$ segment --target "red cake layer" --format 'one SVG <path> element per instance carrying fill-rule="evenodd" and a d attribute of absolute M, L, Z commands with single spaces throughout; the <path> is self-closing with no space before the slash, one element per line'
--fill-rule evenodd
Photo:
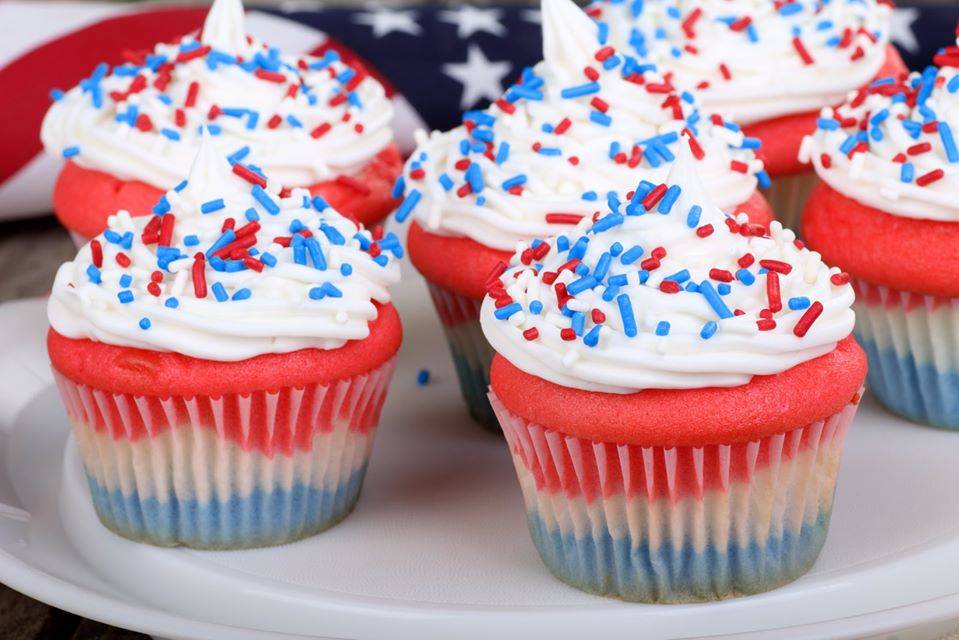
<path fill-rule="evenodd" d="M 410 227 L 408 238 L 408 248 L 410 259 L 419 272 L 430 281 L 459 294 L 477 300 L 482 299 L 486 292 L 486 280 L 492 270 L 500 261 L 509 263 L 514 253 L 489 248 L 469 238 L 444 236 L 426 231 L 414 220 Z M 773 213 L 766 199 L 760 192 L 756 191 L 746 202 L 734 208 L 735 212 L 746 212 L 752 222 L 766 225 L 773 220 Z"/>
<path fill-rule="evenodd" d="M 148 215 L 165 191 L 139 181 L 122 181 L 106 173 L 81 167 L 73 162 L 67 162 L 57 179 L 53 194 L 54 211 L 64 227 L 90 239 L 104 230 L 108 217 L 123 208 L 135 216 Z M 402 169 L 402 158 L 397 147 L 393 144 L 381 152 L 352 179 L 327 181 L 310 186 L 312 195 L 321 195 L 338 211 L 368 225 L 378 223 L 391 213 L 398 203 L 390 195 L 395 181 Z"/>
<path fill-rule="evenodd" d="M 742 127 L 747 136 L 759 138 L 762 142 L 762 153 L 768 173 L 773 177 L 795 174 L 811 170 L 810 164 L 799 163 L 798 154 L 802 139 L 815 131 L 819 109 L 812 111 L 784 116 L 755 123 Z M 875 77 L 880 78 L 892 75 L 896 76 L 908 73 L 908 69 L 894 46 L 890 44 L 887 48 L 885 61 Z"/>
<path fill-rule="evenodd" d="M 179 396 L 220 396 L 224 394 L 276 390 L 288 387 L 302 387 L 314 383 L 327 383 L 373 370 L 397 353 L 402 339 L 402 329 L 399 317 L 392 304 L 378 305 L 379 315 L 370 325 L 370 334 L 366 339 L 349 341 L 341 348 L 332 350 L 306 349 L 284 354 L 266 354 L 241 361 L 225 362 L 199 359 L 179 354 L 111 345 L 86 339 L 69 339 L 50 329 L 47 341 L 48 353 L 54 369 L 75 382 L 114 393 L 162 397 Z"/>
<path fill-rule="evenodd" d="M 937 296 L 959 297 L 959 223 L 908 218 L 889 214 L 861 203 L 840 193 L 821 182 L 813 192 L 806 206 L 802 223 L 803 236 L 809 247 L 821 253 L 825 262 L 839 267 L 858 278 L 894 289 Z"/>
<path fill-rule="evenodd" d="M 754 377 L 749 383 L 736 387 L 675 390 L 649 389 L 633 394 L 614 394 L 594 392 L 560 386 L 522 371 L 499 354 L 495 357 L 491 372 L 491 387 L 505 407 L 513 414 L 561 433 L 594 441 L 645 446 L 701 446 L 746 442 L 789 431 L 835 414 L 857 397 L 865 378 L 867 357 L 851 336 L 840 342 L 832 352 L 776 375 Z"/>

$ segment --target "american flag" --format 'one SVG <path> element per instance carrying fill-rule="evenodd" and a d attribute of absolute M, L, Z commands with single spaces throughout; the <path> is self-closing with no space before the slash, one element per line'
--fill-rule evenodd
<path fill-rule="evenodd" d="M 291 52 L 316 52 L 333 47 L 345 55 L 358 57 L 387 87 L 397 108 L 396 135 L 404 151 L 412 151 L 412 133 L 416 128 L 447 129 L 457 125 L 462 110 L 482 107 L 499 96 L 525 66 L 535 64 L 541 57 L 540 14 L 535 7 L 475 6 L 398 8 L 325 8 L 287 3 L 278 8 L 255 9 L 248 12 L 247 27 L 251 34 Z M 39 139 L 40 122 L 49 104 L 49 89 L 73 87 L 101 61 L 118 62 L 124 50 L 149 48 L 158 41 L 169 40 L 200 28 L 207 8 L 203 6 L 179 7 L 111 3 L 45 2 L 34 0 L 10 0 L 0 4 L 0 142 L 0 220 L 49 212 L 50 194 L 59 162 L 43 154 Z M 925 7 L 899 6 L 894 13 L 891 37 L 912 69 L 928 65 L 937 49 L 954 42 L 959 6 Z"/>

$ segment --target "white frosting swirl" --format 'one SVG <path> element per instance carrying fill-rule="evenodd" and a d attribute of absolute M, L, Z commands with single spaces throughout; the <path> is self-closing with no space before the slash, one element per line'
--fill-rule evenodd
<path fill-rule="evenodd" d="M 857 93 L 836 109 L 823 109 L 815 133 L 804 140 L 801 150 L 802 159 L 812 162 L 819 177 L 836 190 L 862 203 L 895 215 L 909 218 L 959 222 L 959 204 L 955 196 L 959 187 L 959 74 L 954 66 L 938 69 L 930 66 L 924 74 L 914 73 L 903 85 L 886 78 Z M 959 61 L 959 47 L 951 47 L 955 60 Z M 940 172 L 941 179 L 925 182 Z M 860 129 L 865 118 L 867 129 Z"/>
<path fill-rule="evenodd" d="M 246 36 L 243 26 L 243 8 L 238 0 L 215 0 L 200 37 L 185 36 L 179 44 L 159 44 L 142 59 L 112 68 L 102 64 L 93 75 L 55 101 L 44 119 L 41 136 L 49 153 L 67 156 L 82 167 L 105 172 L 124 180 L 139 180 L 164 191 L 178 183 L 197 152 L 201 127 L 208 124 L 217 137 L 217 148 L 223 155 L 236 154 L 255 164 L 285 185 L 306 187 L 342 175 L 355 174 L 391 142 L 392 105 L 378 81 L 344 64 L 333 51 L 323 58 L 285 55 Z"/>
<path fill-rule="evenodd" d="M 378 317 L 374 302 L 389 302 L 387 286 L 399 281 L 399 267 L 386 252 L 400 253 L 398 238 L 391 234 L 377 246 L 384 251 L 375 259 L 367 249 L 371 236 L 318 199 L 311 202 L 307 190 L 295 189 L 289 197 L 279 198 L 280 185 L 271 179 L 262 193 L 253 194 L 250 183 L 234 175 L 206 138 L 185 187 L 164 196 L 171 209 L 160 218 L 153 216 L 132 218 L 124 210 L 109 218 L 108 230 L 83 247 L 73 261 L 65 263 L 57 273 L 47 311 L 52 328 L 66 337 L 159 351 L 170 351 L 206 360 L 237 361 L 268 353 L 285 353 L 307 348 L 334 349 L 369 335 L 368 323 Z M 260 226 L 254 241 L 237 255 L 253 255 L 249 264 L 230 258 L 219 264 L 209 255 L 202 263 L 207 294 L 197 297 L 194 274 L 196 252 L 206 253 L 221 237 L 225 220 L 235 220 L 235 234 L 253 218 Z M 143 235 L 171 216 L 175 216 L 169 248 L 160 248 L 156 241 L 145 243 Z M 275 239 L 287 237 L 301 226 L 312 234 L 309 244 L 285 247 Z M 95 243 L 102 249 L 102 266 L 95 267 Z M 321 264 L 312 259 L 315 251 Z"/>
<path fill-rule="evenodd" d="M 675 162 L 667 183 L 681 187 L 681 193 L 665 215 L 657 203 L 648 213 L 637 196 L 630 204 L 603 213 L 596 225 L 585 220 L 571 234 L 547 240 L 548 251 L 537 253 L 538 241 L 520 249 L 501 278 L 502 288 L 486 297 L 481 313 L 482 329 L 494 349 L 523 371 L 563 386 L 610 393 L 629 393 L 648 388 L 691 388 L 739 386 L 757 375 L 775 374 L 832 351 L 852 331 L 854 293 L 845 276 L 823 264 L 818 253 L 798 248 L 794 233 L 773 221 L 769 236 L 745 236 L 732 230 L 722 212 L 708 201 L 686 153 Z M 776 306 L 767 290 L 770 276 L 762 273 L 764 263 L 777 270 L 781 308 L 764 311 Z M 568 316 L 559 305 L 556 284 L 567 286 L 573 298 L 564 302 Z M 802 338 L 796 332 L 815 311 L 821 304 L 821 313 Z M 581 262 L 575 269 L 561 268 L 582 252 Z M 689 219 L 695 205 L 702 207 L 699 221 Z M 643 261 L 662 256 L 657 264 Z M 680 291 L 673 293 L 662 290 L 670 286 Z M 710 236 L 702 229 L 711 224 Z M 679 284 L 662 285 L 669 279 Z"/>
<path fill-rule="evenodd" d="M 414 219 L 433 233 L 466 236 L 495 249 L 512 250 L 518 242 L 550 235 L 573 225 L 547 221 L 547 213 L 591 215 L 610 191 L 624 192 L 642 178 L 663 181 L 680 143 L 678 134 L 686 127 L 694 131 L 705 155 L 696 163 L 714 200 L 727 211 L 747 201 L 756 191 L 756 175 L 764 168 L 750 147 L 759 141 L 745 140 L 738 128 L 700 113 L 691 94 L 677 94 L 651 66 L 617 52 L 605 60 L 619 62 L 607 69 L 596 56 L 601 49 L 595 24 L 569 0 L 543 0 L 544 61 L 524 72 L 520 83 L 510 88 L 502 99 L 485 111 L 464 113 L 464 125 L 448 132 L 422 136 L 403 173 L 407 197 L 412 197 Z M 475 174 L 481 178 L 482 190 L 462 188 Z M 583 71 L 588 66 L 595 71 L 594 82 Z"/>
<path fill-rule="evenodd" d="M 883 64 L 889 39 L 890 6 L 876 0 L 795 0 L 785 3 L 768 0 L 649 0 L 643 2 L 600 0 L 590 6 L 591 15 L 609 29 L 611 41 L 640 55 L 645 55 L 670 72 L 681 86 L 697 89 L 705 106 L 745 124 L 814 110 L 842 99 L 846 93 L 870 82 Z"/>

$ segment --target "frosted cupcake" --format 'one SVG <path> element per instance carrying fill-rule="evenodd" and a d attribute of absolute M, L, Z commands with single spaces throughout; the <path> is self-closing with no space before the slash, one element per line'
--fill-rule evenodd
<path fill-rule="evenodd" d="M 282 198 L 278 184 L 250 168 L 244 180 L 205 142 L 187 180 L 160 199 L 156 216 L 132 218 L 123 210 L 108 218 L 108 228 L 59 269 L 49 303 L 48 349 L 56 379 L 80 450 L 97 513 L 105 526 L 122 536 L 156 545 L 227 549 L 283 544 L 324 530 L 348 515 L 357 501 L 402 332 L 386 288 L 400 277 L 391 253 L 400 251 L 394 235 L 377 241 L 323 201 L 299 189 Z"/>
<path fill-rule="evenodd" d="M 765 591 L 793 580 L 811 568 L 825 540 L 844 439 L 857 408 L 866 368 L 865 357 L 851 336 L 853 288 L 775 221 L 767 235 L 722 214 L 706 196 L 687 157 L 680 157 L 664 185 L 640 185 L 624 207 L 605 208 L 595 221 L 585 220 L 572 231 L 519 247 L 507 271 L 492 281 L 480 315 L 484 332 L 497 354 L 492 366 L 490 397 L 510 446 L 526 504 L 532 538 L 544 562 L 559 578 L 585 591 L 631 601 L 672 602 L 710 600 Z M 528 249 L 539 253 L 535 263 L 523 259 Z"/>
<path fill-rule="evenodd" d="M 411 262 L 426 278 L 449 341 L 464 396 L 473 417 L 495 430 L 495 420 L 485 396 L 492 354 L 478 326 L 478 312 L 490 271 L 499 263 L 507 261 L 518 243 L 568 230 L 603 207 L 612 193 L 624 193 L 641 179 L 661 183 L 681 146 L 691 146 L 707 189 L 726 212 L 746 212 L 754 223 L 766 224 L 773 214 L 756 188 L 765 171 L 753 152 L 757 142 L 744 136 L 735 125 L 700 112 L 691 93 L 679 93 L 650 66 L 607 45 L 593 22 L 569 0 L 543 1 L 544 61 L 524 71 L 519 81 L 487 110 L 465 112 L 462 127 L 421 137 L 394 192 L 406 197 L 397 214 L 400 221 L 412 215 L 409 244 Z M 689 143 L 679 138 L 683 131 L 695 135 Z"/>
<path fill-rule="evenodd" d="M 808 162 L 798 159 L 802 138 L 813 131 L 819 108 L 839 103 L 849 93 L 869 83 L 872 79 L 908 72 L 889 40 L 891 7 L 880 0 L 800 0 L 784 2 L 773 0 L 648 0 L 644 3 L 601 0 L 590 5 L 589 13 L 608 30 L 611 42 L 636 55 L 646 56 L 670 73 L 676 85 L 696 90 L 706 108 L 728 115 L 742 125 L 747 135 L 760 139 L 767 170 L 774 181 L 767 194 L 777 217 L 787 226 L 797 228 L 802 207 L 817 179 Z"/>
<path fill-rule="evenodd" d="M 822 182 L 812 194 L 805 212 L 802 230 L 811 247 L 848 272 L 858 290 L 856 335 L 869 357 L 869 387 L 889 409 L 912 420 L 948 429 L 959 429 L 959 252 L 959 172 L 959 152 L 955 138 L 959 131 L 959 74 L 953 65 L 911 75 L 905 82 L 878 81 L 835 109 L 823 110 L 815 133 L 807 141 L 808 156 Z M 959 65 L 959 47 L 951 47 L 935 57 L 938 64 Z"/>
<path fill-rule="evenodd" d="M 59 220 L 82 242 L 104 230 L 108 214 L 124 208 L 134 216 L 150 214 L 158 198 L 181 181 L 197 152 L 201 127 L 214 134 L 218 151 L 233 163 L 255 164 L 286 188 L 303 187 L 324 198 L 340 211 L 367 224 L 381 220 L 396 206 L 389 192 L 403 162 L 391 137 L 392 106 L 381 85 L 360 67 L 347 65 L 333 50 L 320 57 L 286 55 L 246 35 L 241 0 L 216 0 L 199 36 L 188 36 L 173 44 L 158 44 L 152 52 L 130 53 L 124 63 L 112 68 L 103 63 L 76 87 L 64 93 L 56 91 L 42 128 L 42 140 L 48 152 L 67 159 L 54 188 L 54 208 Z"/>

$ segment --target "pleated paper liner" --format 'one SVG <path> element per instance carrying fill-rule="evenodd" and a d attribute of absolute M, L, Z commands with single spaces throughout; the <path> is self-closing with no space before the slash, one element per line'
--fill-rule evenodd
<path fill-rule="evenodd" d="M 959 299 L 900 291 L 861 280 L 852 282 L 857 292 L 855 336 L 867 354 L 869 366 L 866 383 L 882 404 L 892 411 L 910 420 L 949 430 L 959 430 Z"/>
<path fill-rule="evenodd" d="M 792 229 L 798 233 L 802 215 L 806 204 L 815 187 L 820 181 L 815 172 L 812 170 L 792 175 L 773 177 L 770 187 L 765 190 L 764 194 L 769 202 L 776 219 L 780 221 L 784 227 Z"/>
<path fill-rule="evenodd" d="M 435 307 L 439 315 L 455 366 L 462 396 L 473 419 L 492 432 L 499 433 L 500 429 L 487 395 L 489 387 L 489 373 L 494 354 L 482 331 L 479 318 L 482 301 L 466 297 L 428 281 L 428 287 Z"/>
<path fill-rule="evenodd" d="M 370 372 L 326 384 L 216 397 L 153 397 L 111 393 L 79 384 L 54 371 L 79 447 L 97 513 L 104 525 L 123 537 L 162 546 L 184 546 L 209 549 L 233 549 L 283 544 L 318 533 L 347 517 L 358 499 L 395 359 L 391 359 Z"/>
<path fill-rule="evenodd" d="M 510 413 L 491 391 L 490 396 L 508 442 L 525 499 L 532 538 L 544 563 L 558 578 L 581 590 L 630 601 L 657 603 L 705 601 L 767 591 L 796 579 L 812 567 L 825 541 L 844 440 L 858 406 L 859 394 L 840 412 L 824 420 L 751 442 L 695 447 L 664 448 L 596 442 L 568 436 Z"/>

